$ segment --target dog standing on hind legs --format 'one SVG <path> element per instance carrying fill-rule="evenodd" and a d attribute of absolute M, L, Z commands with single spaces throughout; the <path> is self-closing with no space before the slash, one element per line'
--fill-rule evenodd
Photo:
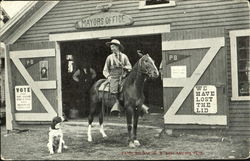
<path fill-rule="evenodd" d="M 62 148 L 66 149 L 69 148 L 65 145 L 65 141 L 63 139 L 63 133 L 61 128 L 61 124 L 64 120 L 64 118 L 62 117 L 57 116 L 55 117 L 54 117 L 51 123 L 51 126 L 49 130 L 49 141 L 47 145 L 47 146 L 49 150 L 50 154 L 54 154 L 55 152 L 60 153 L 62 152 Z"/>

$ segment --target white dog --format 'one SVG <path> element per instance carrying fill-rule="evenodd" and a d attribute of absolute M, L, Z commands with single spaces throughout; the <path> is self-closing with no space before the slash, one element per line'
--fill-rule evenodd
<path fill-rule="evenodd" d="M 51 123 L 51 126 L 49 130 L 50 130 L 49 133 L 49 140 L 47 146 L 49 150 L 50 154 L 54 154 L 54 152 L 60 153 L 62 152 L 62 148 L 66 149 L 68 148 L 65 144 L 64 140 L 63 139 L 63 133 L 61 128 L 61 124 L 64 120 L 64 118 L 62 117 L 56 116 L 58 117 L 54 117 Z"/>

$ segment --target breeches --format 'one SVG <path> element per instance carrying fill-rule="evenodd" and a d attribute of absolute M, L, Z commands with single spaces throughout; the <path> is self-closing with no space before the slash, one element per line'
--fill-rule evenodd
<path fill-rule="evenodd" d="M 119 89 L 119 83 L 120 79 L 119 78 L 117 79 L 111 79 L 110 82 L 110 93 L 118 93 Z"/>

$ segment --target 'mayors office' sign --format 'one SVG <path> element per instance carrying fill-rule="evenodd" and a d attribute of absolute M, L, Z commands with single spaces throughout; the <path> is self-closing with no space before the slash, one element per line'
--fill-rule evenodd
<path fill-rule="evenodd" d="M 76 23 L 75 27 L 78 29 L 87 28 L 104 27 L 116 26 L 129 25 L 133 24 L 133 19 L 129 16 L 119 12 L 101 12 L 96 14 L 95 14 L 82 19 L 76 22 Z"/>

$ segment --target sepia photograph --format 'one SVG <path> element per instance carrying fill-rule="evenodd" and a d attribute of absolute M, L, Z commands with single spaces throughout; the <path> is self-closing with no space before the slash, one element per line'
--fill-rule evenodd
<path fill-rule="evenodd" d="M 222 160 L 249 159 L 250 153 L 250 7 L 249 0 L 67 0 L 40 0 L 26 1 L 4 0 L 0 2 L 0 102 L 1 160 L 210 160 L 217 159 Z"/>

